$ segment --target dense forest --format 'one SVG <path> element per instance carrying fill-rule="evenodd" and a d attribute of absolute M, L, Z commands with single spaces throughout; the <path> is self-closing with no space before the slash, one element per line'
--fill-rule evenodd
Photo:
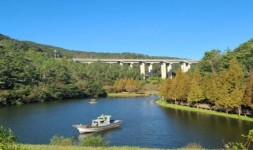
<path fill-rule="evenodd" d="M 117 86 L 114 86 L 116 80 L 121 79 L 129 80 L 126 91 L 136 91 L 140 88 L 140 84 L 134 84 L 142 78 L 139 72 L 139 69 L 136 65 L 132 70 L 127 66 L 122 66 L 115 64 L 107 64 L 98 62 L 91 64 L 84 64 L 76 62 L 73 62 L 71 58 L 78 55 L 89 57 L 104 58 L 143 58 L 148 56 L 127 53 L 121 54 L 80 52 L 68 51 L 63 49 L 45 45 L 38 44 L 31 42 L 21 41 L 15 40 L 3 35 L 0 35 L 0 106 L 20 104 L 42 101 L 46 101 L 82 97 L 91 97 L 106 96 L 106 90 L 118 92 Z"/>
<path fill-rule="evenodd" d="M 61 48 L 39 44 L 32 42 L 15 40 L 0 34 L 0 106 L 20 104 L 42 101 L 46 101 L 57 100 L 81 97 L 91 97 L 106 96 L 107 92 L 136 92 L 145 90 L 145 88 L 141 88 L 146 81 L 141 81 L 142 77 L 139 71 L 139 66 L 134 66 L 132 70 L 127 66 L 122 66 L 115 64 L 107 64 L 99 62 L 91 64 L 84 64 L 72 61 L 72 57 L 93 58 L 165 58 L 163 57 L 153 57 L 140 54 L 124 53 L 120 54 L 112 53 L 100 53 L 90 52 L 72 51 Z M 160 95 L 166 100 L 170 102 L 199 107 L 241 114 L 242 109 L 244 114 L 252 114 L 253 100 L 253 39 L 242 44 L 234 50 L 228 50 L 224 53 L 219 50 L 211 50 L 206 52 L 199 64 L 194 66 L 187 73 L 183 73 L 178 68 L 173 78 L 164 80 L 160 87 Z M 161 79 L 159 79 L 160 72 L 159 65 L 154 67 L 153 84 L 159 85 Z"/>
<path fill-rule="evenodd" d="M 240 115 L 242 113 L 246 115 L 253 115 L 252 109 L 253 107 L 253 39 L 249 41 L 244 43 L 234 50 L 228 50 L 222 54 L 220 50 L 212 50 L 205 53 L 201 61 L 195 68 L 184 74 L 179 70 L 177 70 L 175 78 L 171 79 L 167 79 L 162 83 L 160 93 L 163 98 L 169 102 L 185 105 L 193 106 L 208 109 L 212 109 L 229 113 L 236 113 Z"/>
<path fill-rule="evenodd" d="M 178 59 L 180 58 L 172 57 L 165 57 L 151 56 L 140 54 L 124 52 L 126 53 L 103 53 L 91 52 L 83 51 L 69 50 L 62 48 L 48 45 L 40 44 L 34 42 L 26 41 L 22 41 L 16 40 L 2 34 L 0 34 L 0 46 L 7 48 L 5 49 L 13 50 L 32 51 L 43 53 L 45 57 L 55 57 L 55 50 L 58 58 L 79 58 L 77 57 L 84 58 L 102 58 L 100 59 L 106 58 L 130 59 L 128 58 L 136 59 L 142 59 L 147 58 L 145 59 L 151 58 L 149 59 L 161 58 L 174 59 Z"/>

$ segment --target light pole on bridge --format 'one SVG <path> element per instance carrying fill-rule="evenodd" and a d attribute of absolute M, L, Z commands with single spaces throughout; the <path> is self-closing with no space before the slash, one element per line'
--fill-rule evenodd
<path fill-rule="evenodd" d="M 57 52 L 56 54 L 57 50 L 54 50 L 55 56 L 55 60 L 57 57 Z"/>

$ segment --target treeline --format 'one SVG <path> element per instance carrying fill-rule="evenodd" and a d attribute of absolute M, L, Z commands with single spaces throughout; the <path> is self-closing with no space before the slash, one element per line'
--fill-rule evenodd
<path fill-rule="evenodd" d="M 183 105 L 186 105 L 221 111 L 228 113 L 236 113 L 240 115 L 242 113 L 246 115 L 253 115 L 252 109 L 253 107 L 253 62 L 252 58 L 253 54 L 253 40 L 250 40 L 239 47 L 233 51 L 229 50 L 223 54 L 218 50 L 212 50 L 205 53 L 205 55 L 199 64 L 193 69 L 186 73 L 182 73 L 180 69 L 176 72 L 176 76 L 172 79 L 166 79 L 162 84 L 160 90 L 160 95 L 167 101 Z"/>
<path fill-rule="evenodd" d="M 161 58 L 174 59 L 178 59 L 180 58 L 172 57 L 166 57 L 150 56 L 142 54 L 130 53 L 127 52 L 123 53 L 101 53 L 85 51 L 68 50 L 63 48 L 48 45 L 40 44 L 34 42 L 28 41 L 23 41 L 15 40 L 7 36 L 0 34 L 0 46 L 4 46 L 8 49 L 16 50 L 29 51 L 34 51 L 42 53 L 47 57 L 55 57 L 55 53 L 58 58 L 69 58 L 71 59 L 76 57 L 83 58 L 99 58 L 101 59 L 106 58 L 125 59 L 144 59 Z"/>
<path fill-rule="evenodd" d="M 94 63 L 89 65 L 88 64 L 76 63 L 69 59 L 49 57 L 46 57 L 44 53 L 32 50 L 28 50 L 26 51 L 18 49 L 12 50 L 14 49 L 0 45 L 0 106 L 11 105 L 43 101 L 59 100 L 64 99 L 80 97 L 91 97 L 106 96 L 106 92 L 103 87 L 104 85 L 112 86 L 114 85 L 114 81 L 120 78 L 128 78 L 141 79 L 138 69 L 131 69 L 115 64 Z"/>

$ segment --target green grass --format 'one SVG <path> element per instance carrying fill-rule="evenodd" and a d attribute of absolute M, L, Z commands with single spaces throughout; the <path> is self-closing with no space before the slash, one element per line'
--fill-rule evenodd
<path fill-rule="evenodd" d="M 22 148 L 25 148 L 29 150 L 171 150 L 169 149 L 148 148 L 144 148 L 128 146 L 119 146 L 101 147 L 92 147 L 74 146 L 64 146 L 46 145 L 36 145 L 24 144 L 23 143 Z M 200 145 L 193 143 L 192 145 L 192 143 L 184 147 L 178 148 L 175 149 L 180 150 L 186 150 L 190 149 L 199 150 L 205 150 Z"/>
<path fill-rule="evenodd" d="M 146 148 L 134 147 L 128 146 L 124 146 L 116 147 L 118 146 L 106 147 L 90 147 L 74 146 L 63 146 L 47 145 L 30 145 L 26 144 L 21 146 L 24 148 L 26 148 L 30 150 L 157 150 L 155 149 Z M 158 150 L 163 150 L 161 149 L 160 149 Z"/>
<path fill-rule="evenodd" d="M 228 114 L 223 112 L 219 112 L 211 110 L 202 109 L 200 108 L 196 108 L 185 106 L 175 104 L 171 104 L 166 102 L 162 100 L 157 100 L 156 103 L 161 106 L 170 108 L 184 110 L 189 111 L 198 112 L 214 115 L 220 116 L 227 117 L 231 118 L 236 119 L 247 121 L 249 121 L 253 122 L 253 118 L 252 118 L 245 116 L 239 116 L 236 114 Z"/>

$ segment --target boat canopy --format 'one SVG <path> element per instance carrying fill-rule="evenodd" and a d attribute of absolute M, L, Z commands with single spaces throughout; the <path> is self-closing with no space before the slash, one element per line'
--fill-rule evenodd
<path fill-rule="evenodd" d="M 101 126 L 110 124 L 110 122 L 111 116 L 109 115 L 103 115 L 103 114 L 96 119 L 92 120 L 92 126 Z"/>

